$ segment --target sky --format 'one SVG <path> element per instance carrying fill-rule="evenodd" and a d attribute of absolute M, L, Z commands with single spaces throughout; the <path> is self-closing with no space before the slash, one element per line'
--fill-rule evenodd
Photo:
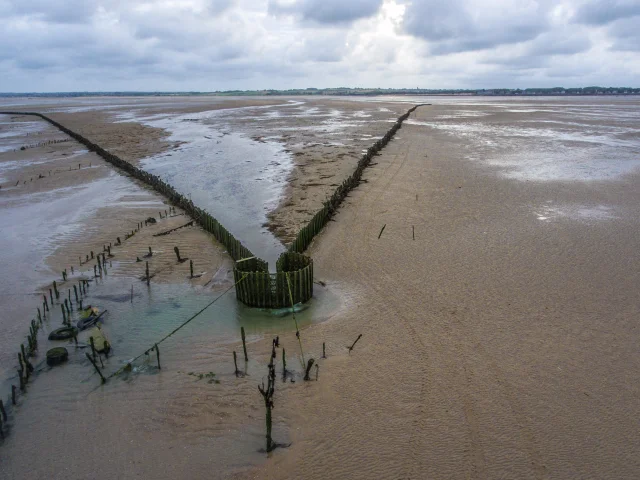
<path fill-rule="evenodd" d="M 0 0 L 0 92 L 133 91 L 210 91 L 240 89 L 281 89 L 316 87 L 463 88 L 511 88 L 596 85 L 640 87 L 640 0 L 190 0 Z"/>

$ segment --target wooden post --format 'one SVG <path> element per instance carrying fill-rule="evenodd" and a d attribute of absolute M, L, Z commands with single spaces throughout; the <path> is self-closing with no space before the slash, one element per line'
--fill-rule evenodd
<path fill-rule="evenodd" d="M 276 446 L 271 436 L 272 430 L 272 409 L 274 408 L 273 397 L 275 385 L 275 367 L 272 360 L 269 365 L 268 383 L 265 389 L 264 381 L 258 388 L 264 399 L 266 411 L 266 451 L 269 452 L 273 450 Z"/>
<path fill-rule="evenodd" d="M 52 289 L 49 289 L 49 293 L 51 304 L 52 306 L 54 302 L 53 303 L 53 298 Z"/>
<path fill-rule="evenodd" d="M 246 340 L 244 327 L 241 327 L 241 335 L 243 346 L 245 361 L 246 363 L 248 360 L 248 358 L 246 344 Z"/>
<path fill-rule="evenodd" d="M 39 322 L 42 322 L 41 312 L 39 307 L 37 307 L 37 311 L 38 317 Z"/>
<path fill-rule="evenodd" d="M 44 296 L 43 294 L 44 302 L 44 307 L 46 311 L 49 311 L 48 302 L 46 294 Z"/>
<path fill-rule="evenodd" d="M 324 341 L 323 344 L 323 351 L 322 358 L 327 358 L 326 356 L 325 343 Z"/>
<path fill-rule="evenodd" d="M 6 422 L 8 417 L 2 400 L 0 400 L 0 414 L 1 414 L 4 421 Z"/>
<path fill-rule="evenodd" d="M 146 275 L 146 280 L 148 286 L 150 284 L 149 267 L 148 262 L 146 262 L 146 271 L 145 269 Z"/>
<path fill-rule="evenodd" d="M 193 278 L 193 260 L 190 260 L 190 278 Z"/>
<path fill-rule="evenodd" d="M 304 379 L 305 381 L 309 381 L 310 380 L 309 373 L 314 363 L 315 362 L 313 358 L 310 358 L 307 363 L 306 371 L 305 374 Z"/>
<path fill-rule="evenodd" d="M 160 357 L 159 348 L 157 344 L 157 342 L 154 346 L 156 352 L 158 368 L 160 371 L 161 367 L 160 362 Z"/>
<path fill-rule="evenodd" d="M 349 354 L 352 351 L 355 345 L 359 340 L 362 336 L 362 334 L 361 333 L 349 348 L 348 346 Z"/>
<path fill-rule="evenodd" d="M 149 246 L 148 248 L 149 252 L 149 256 L 150 258 L 153 254 L 151 247 Z"/>
<path fill-rule="evenodd" d="M 384 224 L 379 234 L 378 238 L 379 240 L 386 226 L 386 224 Z"/>
<path fill-rule="evenodd" d="M 57 284 L 55 280 L 54 279 L 53 285 L 53 289 L 57 300 L 58 298 L 59 300 L 59 293 L 57 289 Z"/>
<path fill-rule="evenodd" d="M 176 245 L 174 248 L 174 251 L 177 257 L 178 262 L 182 261 L 181 260 L 181 259 L 178 247 Z"/>
<path fill-rule="evenodd" d="M 282 353 L 283 372 L 283 378 L 286 378 L 286 372 L 287 374 L 286 365 L 286 358 L 285 349 L 283 346 Z"/>
<path fill-rule="evenodd" d="M 67 322 L 66 316 L 66 312 L 64 307 L 65 306 L 61 304 L 61 306 L 63 317 L 63 324 L 66 324 Z"/>
<path fill-rule="evenodd" d="M 74 292 L 76 301 L 76 303 L 79 303 L 78 292 L 77 286 L 75 285 L 72 287 L 74 288 Z"/>
<path fill-rule="evenodd" d="M 237 364 L 237 355 L 235 350 L 233 351 L 233 355 L 235 370 L 235 376 L 238 377 L 239 373 L 238 367 Z"/>
<path fill-rule="evenodd" d="M 14 385 L 11 386 L 12 396 L 12 403 L 15 407 L 16 403 L 16 386 Z"/>
<path fill-rule="evenodd" d="M 415 226 L 412 225 L 412 235 L 414 242 L 415 240 Z"/>
<path fill-rule="evenodd" d="M 22 355 L 19 351 L 18 356 L 20 368 L 20 371 L 25 371 L 24 357 Z M 21 350 L 23 350 L 24 349 L 22 345 L 21 346 Z"/>
<path fill-rule="evenodd" d="M 103 384 L 106 383 L 106 380 L 102 374 L 99 368 L 95 362 L 91 357 L 88 352 L 85 352 L 86 357 L 87 357 L 94 367 L 96 371 L 99 375 L 101 379 L 101 383 Z"/>
<path fill-rule="evenodd" d="M 20 385 L 20 389 L 23 393 L 26 390 L 24 374 L 23 368 L 18 370 Z"/>

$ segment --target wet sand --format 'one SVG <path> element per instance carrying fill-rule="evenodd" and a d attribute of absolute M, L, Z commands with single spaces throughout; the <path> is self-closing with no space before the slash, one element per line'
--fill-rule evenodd
<path fill-rule="evenodd" d="M 3 335 L 2 374 L 12 368 L 14 353 L 10 346 L 19 344 L 28 328 L 28 321 L 42 301 L 41 294 L 47 292 L 55 279 L 63 293 L 67 291 L 61 276 L 62 270 L 67 269 L 71 284 L 79 278 L 93 278 L 93 270 L 96 260 L 86 261 L 86 255 L 102 253 L 104 245 L 112 244 L 111 274 L 137 278 L 145 274 L 145 261 L 149 261 L 151 274 L 156 282 L 188 282 L 194 285 L 215 284 L 228 284 L 232 277 L 228 273 L 232 265 L 222 246 L 197 226 L 180 229 L 168 235 L 156 237 L 152 235 L 186 224 L 190 220 L 177 208 L 175 216 L 160 220 L 158 215 L 169 208 L 164 198 L 144 185 L 115 171 L 113 167 L 74 141 L 64 142 L 0 154 L 0 166 L 17 166 L 4 171 L 2 190 L 3 228 L 11 231 L 7 254 L 20 259 L 19 263 L 7 261 L 2 281 L 3 291 L 2 304 L 8 318 L 23 319 L 3 322 L 0 327 Z M 42 131 L 24 139 L 25 145 L 69 138 L 41 120 Z M 177 263 L 173 246 L 181 248 L 181 255 L 194 261 L 194 273 L 203 275 L 189 280 L 189 263 Z M 152 226 L 145 227 L 128 240 L 124 237 L 151 216 L 159 222 Z M 14 116 L 12 122 L 32 121 L 31 117 Z M 155 254 L 150 258 L 144 258 L 150 245 Z M 122 246 L 115 246 L 117 237 L 121 238 Z"/>
<path fill-rule="evenodd" d="M 360 186 L 312 246 L 316 274 L 348 298 L 348 309 L 331 321 L 306 329 L 303 337 L 317 345 L 326 340 L 331 347 L 329 359 L 321 361 L 320 382 L 277 397 L 276 421 L 284 417 L 290 426 L 294 444 L 245 478 L 558 478 L 636 478 L 640 473 L 640 436 L 635 419 L 640 413 L 639 304 L 637 252 L 639 248 L 639 174 L 630 174 L 612 182 L 518 181 L 466 158 L 472 142 L 409 123 L 378 158 L 377 165 L 365 171 L 368 182 Z M 617 215 L 605 219 L 557 217 L 551 222 L 539 218 L 535 207 L 551 200 L 559 204 L 614 204 Z M 438 111 L 423 106 L 411 118 L 430 122 Z M 362 332 L 363 337 L 349 356 L 345 347 Z"/>
<path fill-rule="evenodd" d="M 638 289 L 638 175 L 632 172 L 612 181 L 595 176 L 587 182 L 570 178 L 554 181 L 510 176 L 504 166 L 475 161 L 469 156 L 479 149 L 474 139 L 424 127 L 449 107 L 420 108 L 365 174 L 365 180 L 311 247 L 316 277 L 341 296 L 341 307 L 322 323 L 302 330 L 303 351 L 320 362 L 319 382 L 277 384 L 274 417 L 275 441 L 293 443 L 266 458 L 256 450 L 263 444 L 264 413 L 256 387 L 266 370 L 271 340 L 258 333 L 251 336 L 249 376 L 235 381 L 230 351 L 242 351 L 237 339 L 229 335 L 226 345 L 212 344 L 206 321 L 164 349 L 169 369 L 158 375 L 140 374 L 87 396 L 96 379 L 88 376 L 87 364 L 70 365 L 71 380 L 83 387 L 80 394 L 65 389 L 59 420 L 59 444 L 81 444 L 74 452 L 56 455 L 46 407 L 58 393 L 61 369 L 41 376 L 34 383 L 24 405 L 32 415 L 20 417 L 6 449 L 10 460 L 3 468 L 11 477 L 81 474 L 91 458 L 96 477 L 214 478 L 636 478 L 640 472 L 640 436 L 633 420 L 640 413 L 637 345 Z M 290 367 L 300 372 L 295 335 L 278 326 Z M 220 385 L 196 381 L 187 373 L 213 370 L 220 376 Z M 18 460 L 27 447 L 43 452 L 40 460 L 27 467 Z M 90 421 L 77 419 L 107 418 L 102 431 L 87 429 Z M 349 356 L 346 347 L 362 332 L 363 337 Z M 143 237 L 130 253 L 146 249 Z M 320 360 L 323 341 L 329 358 Z"/>

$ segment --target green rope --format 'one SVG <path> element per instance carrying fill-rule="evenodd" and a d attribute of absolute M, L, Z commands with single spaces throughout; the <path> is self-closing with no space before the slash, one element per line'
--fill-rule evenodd
<path fill-rule="evenodd" d="M 285 272 L 287 281 L 290 299 L 293 319 L 296 327 L 296 337 L 298 338 L 302 359 L 302 366 L 304 370 L 306 364 L 302 346 L 300 334 L 298 325 L 297 320 L 295 315 L 295 311 L 293 299 L 291 289 L 289 274 L 288 272 Z"/>
<path fill-rule="evenodd" d="M 134 358 L 114 373 L 107 377 L 107 380 L 117 375 L 123 371 L 134 362 L 140 358 L 161 343 L 170 337 L 189 323 L 217 301 L 247 277 L 248 274 L 245 274 L 240 280 L 231 286 L 221 294 L 199 311 L 160 340 L 154 343 L 154 346 Z"/>

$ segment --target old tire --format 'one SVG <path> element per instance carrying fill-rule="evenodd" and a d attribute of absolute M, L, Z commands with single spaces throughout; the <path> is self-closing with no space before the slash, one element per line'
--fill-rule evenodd
<path fill-rule="evenodd" d="M 76 327 L 68 326 L 66 327 L 62 327 L 55 330 L 50 333 L 48 337 L 49 340 L 64 340 L 72 338 L 76 336 L 78 332 L 78 330 Z"/>
<path fill-rule="evenodd" d="M 54 366 L 66 362 L 68 358 L 68 351 L 63 347 L 56 347 L 47 351 L 46 357 L 47 359 L 47 364 L 50 366 Z"/>

